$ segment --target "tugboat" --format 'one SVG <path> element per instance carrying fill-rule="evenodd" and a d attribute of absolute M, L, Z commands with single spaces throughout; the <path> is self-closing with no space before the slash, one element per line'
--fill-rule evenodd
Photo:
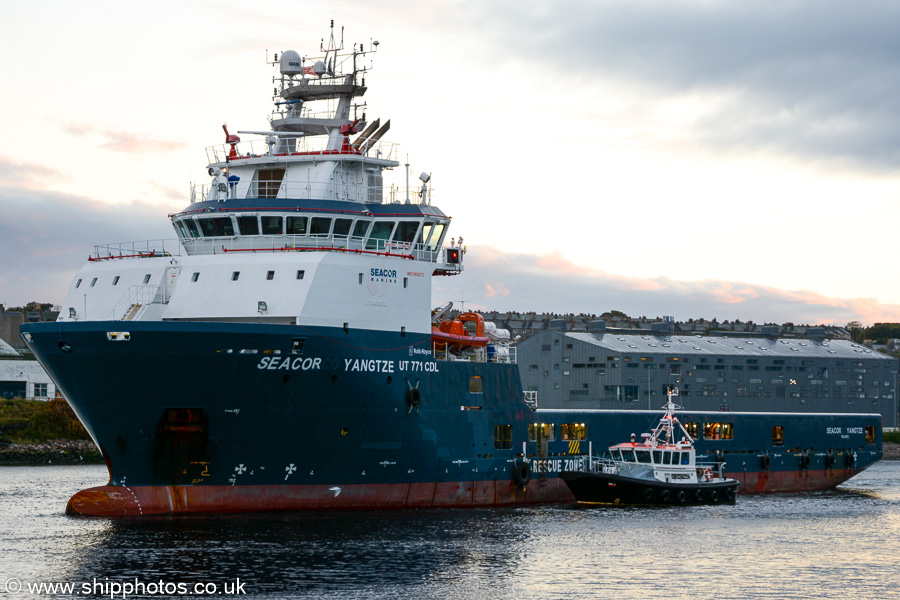
<path fill-rule="evenodd" d="M 673 413 L 679 406 L 672 400 L 679 392 L 675 389 L 669 391 L 664 415 L 652 433 L 642 433 L 642 441 L 636 441 L 633 433 L 631 441 L 609 447 L 609 456 L 597 459 L 591 457 L 581 461 L 585 468 L 581 470 L 561 471 L 560 476 L 572 492 L 579 504 L 646 505 L 673 504 L 705 504 L 734 503 L 739 481 L 724 477 L 724 462 L 697 463 L 693 439 Z M 680 441 L 674 441 L 679 431 L 682 437 Z"/>

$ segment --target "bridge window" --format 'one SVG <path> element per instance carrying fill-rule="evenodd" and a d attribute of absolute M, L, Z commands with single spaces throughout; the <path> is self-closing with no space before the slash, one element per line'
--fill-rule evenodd
<path fill-rule="evenodd" d="M 327 237 L 330 232 L 332 219 L 329 217 L 314 217 L 310 219 L 310 226 L 309 231 L 312 236 Z"/>
<path fill-rule="evenodd" d="M 401 221 L 398 225 L 392 241 L 403 243 L 411 243 L 415 240 L 415 236 L 419 228 L 419 221 Z"/>
<path fill-rule="evenodd" d="M 497 425 L 495 428 L 494 445 L 496 449 L 511 449 L 512 445 L 512 426 L 507 424 L 508 425 Z"/>
<path fill-rule="evenodd" d="M 283 235 L 283 218 L 280 216 L 261 216 L 262 232 L 265 235 Z"/>
<path fill-rule="evenodd" d="M 199 229 L 196 223 L 193 219 L 185 219 L 183 222 L 186 227 L 191 238 L 197 238 L 201 237 Z"/>
<path fill-rule="evenodd" d="M 641 463 L 650 464 L 651 462 L 650 452 L 647 450 L 635 450 L 635 454 L 637 459 L 637 462 Z"/>
<path fill-rule="evenodd" d="M 289 235 L 307 235 L 307 224 L 308 220 L 307 217 L 286 217 L 286 233 Z"/>
<path fill-rule="evenodd" d="M 341 237 L 346 238 L 350 231 L 353 222 L 352 219 L 335 219 L 333 229 L 333 233 L 334 237 Z"/>
<path fill-rule="evenodd" d="M 227 237 L 234 236 L 234 230 L 233 223 L 230 217 L 218 217 L 214 218 L 204 218 L 198 219 L 201 230 L 205 237 Z"/>
<path fill-rule="evenodd" d="M 369 226 L 372 221 L 360 219 L 362 220 L 357 220 L 355 225 L 353 229 L 352 237 L 361 239 L 365 237 L 368 231 Z"/>
<path fill-rule="evenodd" d="M 372 250 L 383 249 L 387 240 L 389 240 L 394 227 L 394 221 L 375 221 L 369 235 L 369 238 L 366 244 L 366 249 Z"/>
<path fill-rule="evenodd" d="M 238 227 L 240 234 L 245 236 L 254 235 L 259 235 L 259 223 L 256 216 L 237 216 Z"/>
<path fill-rule="evenodd" d="M 185 239 L 189 237 L 188 233 L 183 222 L 181 221 L 175 221 L 177 231 L 181 238 Z"/>
<path fill-rule="evenodd" d="M 427 251 L 436 251 L 440 244 L 441 238 L 445 227 L 444 224 L 426 222 L 423 227 L 420 238 L 420 243 L 424 244 Z"/>

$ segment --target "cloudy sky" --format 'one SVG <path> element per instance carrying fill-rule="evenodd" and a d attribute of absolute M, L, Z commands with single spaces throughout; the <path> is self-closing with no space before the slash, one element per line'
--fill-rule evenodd
<path fill-rule="evenodd" d="M 61 302 L 73 274 L 97 243 L 175 237 L 165 216 L 188 205 L 190 182 L 205 182 L 206 147 L 224 142 L 221 126 L 256 131 L 267 127 L 273 73 L 265 58 L 287 49 L 314 54 L 333 17 L 348 44 L 380 42 L 367 93 L 368 115 L 393 122 L 387 138 L 399 144 L 413 174 L 432 172 L 435 203 L 454 218 L 453 233 L 466 237 L 466 274 L 436 282 L 434 303 L 449 299 L 488 309 L 601 313 L 612 308 L 633 315 L 749 319 L 760 322 L 830 323 L 900 321 L 900 284 L 893 272 L 897 252 L 889 224 L 900 215 L 900 4 L 883 2 L 622 0 L 482 1 L 331 0 L 327 2 L 161 2 L 140 10 L 121 2 L 0 2 L 0 71 L 4 92 L 0 116 L 0 303 Z"/>

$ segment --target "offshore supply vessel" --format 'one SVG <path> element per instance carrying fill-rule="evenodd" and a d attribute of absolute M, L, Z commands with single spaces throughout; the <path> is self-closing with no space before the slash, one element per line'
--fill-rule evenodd
<path fill-rule="evenodd" d="M 276 92 L 269 131 L 225 131 L 225 143 L 208 149 L 208 184 L 194 186 L 190 206 L 170 217 L 179 240 L 99 245 L 74 278 L 56 323 L 25 323 L 19 332 L 78 415 L 107 461 L 109 483 L 75 493 L 66 510 L 85 515 L 131 515 L 307 509 L 350 509 L 513 505 L 573 501 L 559 475 L 597 444 L 608 447 L 622 431 L 643 431 L 655 420 L 652 411 L 539 411 L 535 399 L 523 391 L 509 336 L 473 312 L 453 317 L 448 306 L 432 310 L 432 278 L 461 274 L 466 248 L 447 237 L 450 218 L 431 203 L 430 175 L 423 173 L 412 200 L 384 182 L 385 172 L 401 166 L 396 146 L 383 140 L 391 121 L 369 120 L 361 99 L 378 41 L 347 47 L 332 34 L 313 59 L 288 50 L 274 57 Z M 881 458 L 881 416 L 721 413 L 685 413 L 681 417 L 711 435 L 697 435 L 697 455 L 727 459 L 728 468 L 746 492 L 823 489 L 837 485 Z"/>

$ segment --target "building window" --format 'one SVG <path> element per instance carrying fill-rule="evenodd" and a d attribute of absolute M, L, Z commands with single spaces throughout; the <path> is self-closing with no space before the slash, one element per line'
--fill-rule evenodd
<path fill-rule="evenodd" d="M 507 424 L 508 425 L 497 425 L 495 428 L 494 445 L 496 449 L 511 449 L 512 445 L 512 426 Z"/>
<path fill-rule="evenodd" d="M 44 383 L 34 383 L 34 397 L 38 397 L 43 398 L 47 397 L 48 389 L 47 391 L 48 384 Z"/>

